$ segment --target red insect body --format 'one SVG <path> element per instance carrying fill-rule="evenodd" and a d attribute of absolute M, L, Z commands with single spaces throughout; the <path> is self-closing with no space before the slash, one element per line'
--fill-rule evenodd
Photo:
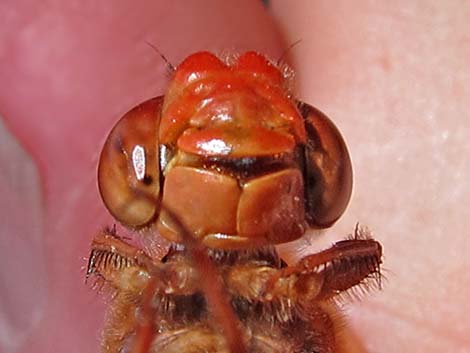
<path fill-rule="evenodd" d="M 314 108 L 291 98 L 280 70 L 260 54 L 249 51 L 228 64 L 207 51 L 190 55 L 177 67 L 165 96 L 152 99 L 129 111 L 111 131 L 101 154 L 98 177 L 101 195 L 108 209 L 120 223 L 134 229 L 145 228 L 183 246 L 172 247 L 163 260 L 153 258 L 141 250 L 128 245 L 112 231 L 101 232 L 93 241 L 88 272 L 115 290 L 116 296 L 112 303 L 103 346 L 105 352 L 275 352 L 337 352 L 336 333 L 328 308 L 335 297 L 360 285 L 380 285 L 381 245 L 356 231 L 354 238 L 335 244 L 332 248 L 304 258 L 296 266 L 287 266 L 278 256 L 272 245 L 300 238 L 308 227 L 327 228 L 340 217 L 349 201 L 352 185 L 351 164 L 345 143 L 336 127 L 326 116 Z"/>

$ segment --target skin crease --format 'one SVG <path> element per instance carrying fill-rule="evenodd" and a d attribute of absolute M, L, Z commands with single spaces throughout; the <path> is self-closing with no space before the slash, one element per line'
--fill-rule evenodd
<path fill-rule="evenodd" d="M 349 352 L 470 352 L 467 288 L 470 284 L 467 231 L 470 221 L 466 204 L 469 198 L 468 107 L 470 78 L 468 41 L 470 6 L 457 2 L 407 2 L 391 5 L 374 2 L 325 1 L 271 2 L 273 21 L 256 1 L 205 1 L 177 2 L 172 5 L 143 1 L 138 9 L 129 1 L 121 0 L 108 7 L 94 5 L 94 1 L 62 2 L 4 1 L 0 6 L 0 21 L 6 29 L 0 32 L 0 79 L 4 87 L 0 99 L 0 112 L 6 125 L 31 156 L 40 173 L 41 245 L 33 248 L 31 256 L 44 266 L 44 272 L 35 267 L 0 288 L 0 299 L 9 297 L 7 292 L 38 280 L 45 292 L 31 286 L 20 295 L 30 298 L 43 292 L 37 306 L 39 314 L 17 326 L 25 335 L 11 334 L 12 340 L 2 347 L 4 352 L 96 352 L 104 307 L 102 300 L 83 283 L 85 260 L 95 230 L 112 221 L 102 205 L 96 189 L 96 161 L 105 136 L 118 117 L 144 99 L 162 93 L 165 83 L 165 66 L 145 41 L 155 44 L 175 64 L 190 53 L 201 49 L 241 51 L 253 48 L 274 58 L 298 38 L 303 41 L 290 51 L 290 59 L 297 73 L 299 96 L 332 116 L 348 142 L 355 172 L 355 191 L 348 211 L 334 227 L 310 242 L 304 239 L 282 249 L 292 256 L 304 255 L 350 233 L 356 221 L 367 224 L 384 246 L 387 282 L 384 290 L 347 306 L 348 327 L 345 331 Z M 3 210 L 28 223 L 30 203 L 15 209 L 2 202 Z M 28 240 L 28 235 L 4 231 L 1 238 L 13 243 L 20 236 Z M 13 259 L 18 255 L 1 245 L 2 258 Z M 10 316 L 25 314 L 19 306 Z M 21 263 L 6 271 L 20 271 Z M 26 159 L 9 163 L 29 163 Z M 1 150 L 9 148 L 4 141 Z"/>

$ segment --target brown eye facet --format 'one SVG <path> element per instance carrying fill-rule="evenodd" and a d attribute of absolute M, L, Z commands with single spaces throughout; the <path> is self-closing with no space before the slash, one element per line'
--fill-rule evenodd
<path fill-rule="evenodd" d="M 346 145 L 339 131 L 331 120 L 325 115 L 310 105 L 300 102 L 299 109 L 304 119 L 307 136 L 307 141 L 305 151 L 305 182 L 307 213 L 307 220 L 311 227 L 324 228 L 331 226 L 343 213 L 349 201 L 352 191 L 352 165 Z"/>
<path fill-rule="evenodd" d="M 98 180 L 100 192 L 105 205 L 113 216 L 124 225 L 135 228 L 143 227 L 153 221 L 159 208 L 160 198 L 160 179 L 159 154 L 157 132 L 163 98 L 157 97 L 140 104 L 124 115 L 115 126 L 107 138 L 101 154 L 98 170 Z"/>

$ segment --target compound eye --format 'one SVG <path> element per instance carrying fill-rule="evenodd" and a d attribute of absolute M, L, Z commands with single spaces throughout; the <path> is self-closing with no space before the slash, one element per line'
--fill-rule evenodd
<path fill-rule="evenodd" d="M 305 183 L 307 210 L 307 219 L 310 226 L 317 228 L 325 228 L 331 226 L 344 212 L 350 199 L 352 191 L 352 165 L 346 145 L 339 131 L 331 120 L 325 115 L 310 105 L 300 102 L 299 108 L 304 120 L 307 136 L 307 141 L 305 151 Z"/>
<path fill-rule="evenodd" d="M 100 192 L 103 200 L 110 213 L 121 223 L 128 227 L 139 228 L 147 225 L 153 221 L 157 215 L 160 201 L 160 178 L 159 155 L 157 132 L 163 98 L 157 97 L 140 104 L 124 115 L 118 122 L 110 133 L 102 150 L 98 170 L 98 180 Z"/>

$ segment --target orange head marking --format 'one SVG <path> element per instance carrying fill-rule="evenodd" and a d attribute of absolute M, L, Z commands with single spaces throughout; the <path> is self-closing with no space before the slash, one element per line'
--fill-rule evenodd
<path fill-rule="evenodd" d="M 160 142 L 164 144 L 175 145 L 184 151 L 201 155 L 229 155 L 234 157 L 263 155 L 277 153 L 283 153 L 291 151 L 295 144 L 305 141 L 305 131 L 301 117 L 294 103 L 287 96 L 282 84 L 283 78 L 280 70 L 259 54 L 252 52 L 245 53 L 230 67 L 208 52 L 201 52 L 190 56 L 178 66 L 174 79 L 165 97 L 159 134 Z M 258 136 L 266 136 L 265 140 L 259 140 Z"/>

